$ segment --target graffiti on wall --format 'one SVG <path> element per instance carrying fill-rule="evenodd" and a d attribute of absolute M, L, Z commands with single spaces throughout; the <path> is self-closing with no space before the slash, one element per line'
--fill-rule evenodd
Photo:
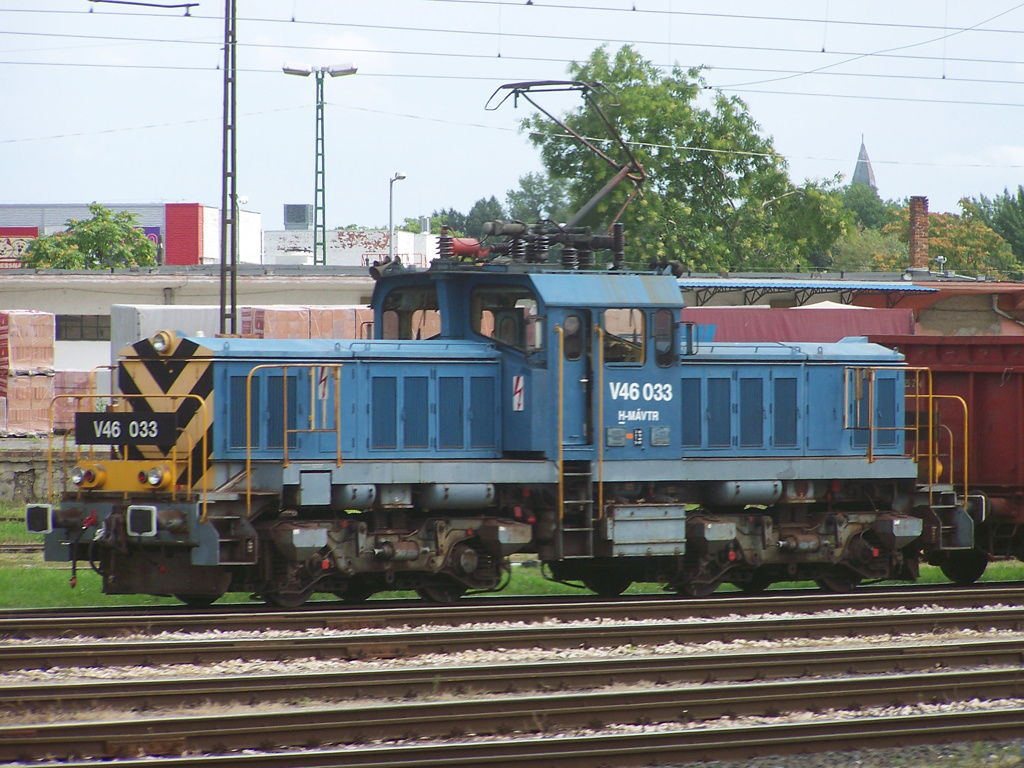
<path fill-rule="evenodd" d="M 14 269 L 22 267 L 22 257 L 39 234 L 36 227 L 0 227 L 0 269 Z"/>

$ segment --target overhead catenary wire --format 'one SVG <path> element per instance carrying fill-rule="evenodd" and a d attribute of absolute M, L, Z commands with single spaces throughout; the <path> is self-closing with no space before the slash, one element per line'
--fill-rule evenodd
<path fill-rule="evenodd" d="M 1024 61 L 987 52 L 984 56 L 949 56 L 947 48 L 934 55 L 921 51 L 908 54 L 906 45 L 877 51 L 857 51 L 855 45 L 825 52 L 813 46 L 748 45 L 704 39 L 694 42 L 678 40 L 674 34 L 671 46 L 695 60 L 697 51 L 743 52 L 758 55 L 841 59 L 821 67 L 802 69 L 797 66 L 713 66 L 703 71 L 717 76 L 758 71 L 782 80 L 807 75 L 830 78 L 830 83 L 864 80 L 885 83 L 934 81 L 962 89 L 946 88 L 935 95 L 902 92 L 842 93 L 821 84 L 804 90 L 752 86 L 763 81 L 725 85 L 711 83 L 710 87 L 727 93 L 760 98 L 842 99 L 1019 110 L 1023 102 L 1005 91 L 1023 83 L 1010 75 L 994 77 L 965 72 L 966 65 L 1019 68 Z M 247 17 L 245 23 L 283 29 L 288 26 L 309 26 L 346 31 L 380 31 L 415 34 L 421 42 L 418 47 L 351 47 L 351 52 L 379 53 L 390 57 L 417 58 L 437 64 L 434 72 L 418 64 L 415 72 L 394 66 L 376 71 L 362 69 L 361 78 L 499 83 L 508 80 L 475 67 L 469 75 L 445 65 L 447 61 L 488 61 L 497 58 L 491 53 L 472 52 L 470 44 L 443 51 L 431 42 L 446 36 L 489 38 L 499 41 L 499 60 L 504 64 L 566 65 L 575 59 L 568 46 L 631 42 L 641 46 L 666 46 L 665 39 L 605 39 L 558 30 L 520 32 L 503 23 L 500 29 L 458 28 L 389 23 L 373 24 L 295 18 L 302 5 L 294 4 L 288 18 Z M 212 31 L 205 40 L 201 33 L 211 22 L 222 23 L 217 12 L 181 19 L 187 27 L 173 26 L 170 17 L 159 16 L 162 35 L 102 35 L 80 30 L 62 32 L 57 24 L 48 32 L 12 29 L 10 24 L 0 32 L 0 40 L 16 38 L 147 45 L 147 62 L 16 61 L 9 51 L 0 66 L 65 67 L 207 73 L 220 73 L 220 66 L 197 63 L 175 63 L 175 48 L 200 46 L 219 51 L 222 43 Z M 543 2 L 532 7 L 529 12 L 565 11 L 647 15 L 653 18 L 685 17 L 787 24 L 822 23 L 821 18 L 764 14 L 739 14 L 639 8 L 626 1 L 612 5 Z M 1021 35 L 1021 30 L 982 27 L 1024 6 L 1019 3 L 974 25 L 958 26 L 836 19 L 834 11 L 827 18 L 829 30 L 843 27 L 938 32 L 944 35 L 981 34 Z M 0 140 L 5 144 L 124 132 L 207 122 L 216 118 L 200 117 L 176 121 Z M 412 0 L 421 5 L 489 5 L 512 16 L 509 0 Z M 546 51 L 567 51 L 561 55 L 517 56 L 510 40 L 560 44 L 546 46 Z M 871 58 L 888 65 L 885 71 L 829 71 L 852 63 L 848 57 Z M 4 9 L 5 14 L 53 14 L 78 21 L 87 12 L 40 8 Z M 151 21 L 157 17 L 146 12 L 105 9 L 94 18 L 113 17 Z M 241 41 L 238 49 L 257 51 L 288 51 L 298 47 L 258 41 Z M 943 167 L 997 167 L 978 163 L 914 163 L 877 158 L 873 163 Z M 942 63 L 942 72 L 917 72 L 892 66 L 905 62 Z M 346 104 L 343 108 L 386 114 L 412 120 L 443 122 L 426 115 L 405 115 Z M 1004 90 L 989 97 L 963 91 L 963 86 L 996 85 Z M 277 67 L 239 66 L 239 73 L 278 76 Z M 152 61 L 156 46 L 167 46 L 170 58 L 166 64 Z M 285 108 L 244 112 L 250 117 L 295 109 Z M 847 158 L 800 157 L 821 162 L 846 162 Z M 943 36 L 907 45 L 917 47 L 945 40 Z M 331 47 L 302 45 L 304 51 L 332 51 Z M 182 30 L 182 37 L 167 34 L 167 30 Z M 492 126 L 478 126 L 490 130 L 507 130 Z M 960 65 L 961 72 L 951 72 L 949 68 Z M 26 51 L 24 57 L 31 60 L 33 51 Z M 461 121 L 450 121 L 458 125 L 472 125 Z M 1021 167 L 1002 163 L 1001 168 Z"/>

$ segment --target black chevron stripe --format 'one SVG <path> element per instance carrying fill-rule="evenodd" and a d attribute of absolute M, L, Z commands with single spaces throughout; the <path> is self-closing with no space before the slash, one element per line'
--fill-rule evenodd
<path fill-rule="evenodd" d="M 206 440 L 207 453 L 204 457 L 202 439 L 198 440 L 193 447 L 190 458 L 193 473 L 192 482 L 194 487 L 199 486 L 203 476 L 210 464 L 213 451 L 213 424 L 207 429 Z M 188 468 L 188 463 L 183 468 L 176 481 L 178 485 L 184 485 L 189 481 Z"/>
<path fill-rule="evenodd" d="M 195 360 L 195 351 L 200 347 L 195 342 L 188 340 L 180 340 L 178 346 L 170 356 L 164 357 L 140 357 L 140 361 L 145 367 L 164 393 L 168 393 L 181 373 Z"/>
<path fill-rule="evenodd" d="M 134 396 L 126 398 L 130 409 L 137 413 L 153 413 L 161 410 L 157 404 L 165 398 L 149 398 L 146 391 L 162 395 L 170 394 L 177 380 L 191 366 L 201 365 L 205 367 L 187 394 L 196 395 L 209 405 L 214 387 L 213 357 L 195 355 L 200 345 L 188 340 L 181 340 L 170 357 L 162 357 L 156 352 L 147 338 L 131 346 L 139 358 L 129 358 L 119 366 L 118 375 L 119 388 L 122 394 Z M 189 441 L 184 434 L 197 418 L 201 421 L 202 402 L 193 397 L 183 397 L 175 410 L 176 426 L 180 430 L 179 449 L 188 449 Z M 209 413 L 211 422 L 207 430 L 207 451 L 204 457 L 202 437 L 191 445 L 192 487 L 199 483 L 209 467 L 213 451 L 213 414 Z M 139 460 L 169 458 L 173 447 L 141 446 L 128 446 L 127 458 Z M 185 463 L 176 482 L 183 485 L 189 481 L 189 466 Z M 152 381 L 136 381 L 132 365 L 141 365 L 145 373 L 134 367 L 135 375 L 150 376 Z"/>

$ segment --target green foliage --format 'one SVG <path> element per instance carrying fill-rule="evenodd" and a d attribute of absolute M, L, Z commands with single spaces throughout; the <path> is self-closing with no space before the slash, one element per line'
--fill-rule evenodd
<path fill-rule="evenodd" d="M 506 219 L 503 207 L 493 194 L 489 199 L 482 198 L 475 203 L 466 216 L 465 229 L 465 234 L 470 237 L 478 238 L 482 236 L 483 224 L 488 221 Z"/>
<path fill-rule="evenodd" d="M 68 220 L 66 230 L 36 239 L 26 253 L 23 262 L 26 267 L 60 269 L 106 269 L 156 265 L 156 247 L 137 226 L 135 215 L 125 211 L 113 213 L 97 203 L 88 206 L 93 218 L 88 220 Z"/>
<path fill-rule="evenodd" d="M 848 216 L 834 198 L 838 195 L 828 184 L 796 187 L 789 180 L 784 159 L 777 154 L 770 139 L 761 136 L 743 101 L 708 91 L 697 70 L 675 69 L 667 76 L 627 45 L 612 57 L 604 47 L 595 51 L 587 61 L 569 66 L 569 77 L 574 80 L 603 83 L 615 93 L 619 106 L 607 105 L 606 114 L 649 175 L 643 195 L 623 212 L 630 261 L 639 267 L 653 261 L 678 260 L 693 270 L 789 270 L 810 263 L 828 261 L 838 233 L 844 232 Z M 552 177 L 566 180 L 571 210 L 579 210 L 618 170 L 578 143 L 562 135 L 537 114 L 523 123 Z M 628 182 L 603 199 L 582 223 L 603 229 L 612 222 L 632 191 Z M 584 136 L 603 139 L 607 134 L 597 114 L 581 106 L 564 117 L 566 124 Z M 797 214 L 804 225 L 816 217 L 824 217 L 794 239 L 798 228 L 784 217 Z"/>
<path fill-rule="evenodd" d="M 1013 253 L 1008 243 L 996 232 L 970 211 L 964 201 L 960 203 L 966 214 L 962 216 L 950 213 L 929 213 L 928 247 L 933 269 L 941 264 L 943 270 L 951 270 L 967 275 L 984 275 L 996 277 L 1020 276 L 1024 269 Z M 909 208 L 900 208 L 895 221 L 884 228 L 882 233 L 894 233 L 904 243 L 909 242 Z M 903 268 L 904 264 L 879 264 L 883 268 Z"/>
<path fill-rule="evenodd" d="M 560 222 L 566 221 L 571 214 L 568 208 L 568 201 L 565 191 L 567 185 L 565 181 L 552 179 L 547 173 L 529 173 L 519 178 L 519 188 L 507 191 L 506 200 L 507 213 L 511 219 L 531 224 L 544 219 Z"/>
<path fill-rule="evenodd" d="M 409 232 L 416 234 L 421 233 L 421 226 L 419 218 L 406 217 L 402 223 L 395 225 L 395 230 Z"/>
<path fill-rule="evenodd" d="M 467 219 L 466 215 L 452 208 L 436 210 L 431 214 L 432 222 L 432 232 L 439 234 L 442 225 L 447 225 L 452 235 L 460 236 L 467 232 Z"/>
<path fill-rule="evenodd" d="M 1012 195 L 1006 190 L 1000 195 L 990 200 L 983 195 L 978 199 L 966 198 L 960 201 L 965 216 L 982 221 L 1008 242 L 1014 255 L 1018 261 L 1024 263 L 1024 187 L 1018 186 L 1017 192 Z"/>
<path fill-rule="evenodd" d="M 849 271 L 869 271 L 885 268 L 887 264 L 893 269 L 900 271 L 909 261 L 907 242 L 901 242 L 897 234 L 893 232 L 884 233 L 876 229 L 869 229 L 858 226 L 850 229 L 845 237 L 835 245 L 832 269 Z"/>
<path fill-rule="evenodd" d="M 845 208 L 853 214 L 857 225 L 865 229 L 878 230 L 893 221 L 899 206 L 893 203 L 883 202 L 875 188 L 863 183 L 852 183 L 843 192 L 843 203 Z"/>

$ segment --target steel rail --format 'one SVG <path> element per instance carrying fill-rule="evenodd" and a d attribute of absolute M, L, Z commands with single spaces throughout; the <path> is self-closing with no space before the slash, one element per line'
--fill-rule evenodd
<path fill-rule="evenodd" d="M 226 605 L 202 611 L 175 606 L 153 608 L 25 609 L 0 611 L 0 638 L 29 638 L 78 634 L 99 637 L 137 632 L 181 631 L 333 628 L 348 629 L 396 626 L 449 626 L 493 621 L 497 615 L 504 621 L 541 621 L 554 617 L 566 621 L 600 618 L 619 619 L 671 619 L 706 618 L 779 612 L 811 613 L 815 611 L 894 607 L 911 609 L 928 606 L 951 608 L 991 605 L 1024 605 L 1024 583 L 1001 583 L 963 588 L 906 587 L 886 590 L 867 588 L 844 594 L 794 590 L 749 597 L 736 593 L 696 600 L 653 595 L 607 600 L 592 595 L 551 598 L 509 598 L 467 599 L 455 605 L 438 606 L 414 600 L 382 600 L 356 607 L 333 601 L 312 603 L 299 610 L 284 611 L 244 604 Z"/>
<path fill-rule="evenodd" d="M 291 735 L 307 734 L 300 751 L 273 750 L 274 733 L 284 733 L 283 723 L 270 732 L 267 719 L 253 721 L 246 729 L 248 752 L 223 754 L 232 737 L 222 728 L 213 727 L 219 753 L 157 759 L 152 756 L 183 753 L 201 740 L 196 724 L 186 733 L 170 731 L 140 735 L 126 735 L 126 727 L 143 725 L 137 720 L 119 724 L 121 731 L 97 737 L 106 755 L 116 757 L 127 752 L 147 751 L 151 756 L 103 763 L 114 766 L 196 766 L 212 762 L 248 768 L 334 766 L 478 766 L 484 764 L 566 766 L 648 766 L 666 761 L 748 758 L 760 755 L 823 752 L 861 748 L 960 740 L 967 741 L 1017 736 L 1024 717 L 1024 708 L 1010 706 L 984 710 L 952 711 L 896 716 L 831 716 L 793 722 L 781 720 L 750 725 L 724 725 L 714 722 L 706 726 L 640 728 L 636 730 L 562 734 L 553 739 L 535 719 L 528 737 L 461 738 L 455 725 L 443 741 L 406 740 L 396 743 L 351 743 L 347 749 L 316 749 L 308 739 L 313 731 L 300 713 L 286 713 L 296 726 Z M 83 747 L 79 753 L 72 752 L 63 766 L 96 765 L 81 755 L 89 751 Z M 338 722 L 330 722 L 325 727 L 337 734 Z M 144 727 L 167 721 L 147 720 Z M 676 706 L 677 721 L 686 717 Z M 344 714 L 335 712 L 336 721 Z"/>
<path fill-rule="evenodd" d="M 397 658 L 429 653 L 448 653 L 468 649 L 494 649 L 605 647 L 675 643 L 701 643 L 739 639 L 760 640 L 794 637 L 839 637 L 962 629 L 1024 629 L 1024 606 L 993 606 L 985 610 L 953 609 L 930 612 L 895 612 L 843 615 L 776 616 L 753 619 L 678 620 L 660 622 L 632 621 L 616 624 L 575 623 L 555 626 L 511 624 L 481 628 L 466 626 L 417 631 L 371 632 L 332 635 L 320 632 L 268 638 L 262 632 L 251 637 L 188 635 L 178 638 L 145 638 L 132 640 L 84 638 L 68 641 L 0 644 L 0 670 L 47 668 L 55 666 L 98 666 L 169 663 L 196 663 L 238 658 Z"/>
<path fill-rule="evenodd" d="M 475 694 L 566 689 L 582 690 L 604 686 L 653 682 L 659 685 L 792 678 L 841 673 L 877 674 L 1002 665 L 1005 669 L 1019 665 L 1024 655 L 1024 638 L 990 640 L 938 641 L 928 645 L 876 644 L 855 649 L 822 647 L 685 655 L 666 655 L 484 664 L 458 667 L 438 665 L 367 670 L 345 670 L 305 672 L 114 679 L 76 678 L 47 682 L 19 681 L 0 684 L 0 705 L 10 714 L 102 707 L 165 708 L 172 705 L 222 704 L 257 701 L 264 704 L 305 699 L 313 690 L 319 700 L 424 696 L 471 691 Z"/>

